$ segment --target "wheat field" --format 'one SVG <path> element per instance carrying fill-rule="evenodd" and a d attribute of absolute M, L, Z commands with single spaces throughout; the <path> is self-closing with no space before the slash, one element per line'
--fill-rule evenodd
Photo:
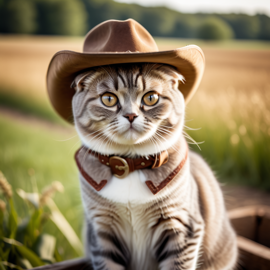
<path fill-rule="evenodd" d="M 198 147 L 191 145 L 192 149 L 201 153 L 222 178 L 227 181 L 238 178 L 245 183 L 270 189 L 270 168 L 268 164 L 270 160 L 270 50 L 269 42 L 257 47 L 247 46 L 245 42 L 239 43 L 235 47 L 231 45 L 229 47 L 199 42 L 206 56 L 206 66 L 204 75 L 198 91 L 187 106 L 186 125 L 192 128 L 199 128 L 199 130 L 189 130 L 189 134 L 198 142 L 205 142 Z M 35 37 L 2 37 L 0 39 L 0 91 L 11 91 L 13 95 L 19 94 L 48 102 L 47 97 L 45 79 L 47 68 L 51 58 L 58 50 L 66 50 L 81 51 L 83 38 Z M 160 50 L 166 50 L 187 45 L 192 41 L 186 40 L 179 40 L 167 41 L 163 39 L 157 39 Z"/>
<path fill-rule="evenodd" d="M 16 91 L 33 95 L 38 98 L 46 98 L 46 88 L 45 79 L 48 65 L 53 55 L 58 51 L 63 50 L 82 52 L 83 38 L 57 37 L 36 37 L 0 36 L 0 88 Z M 204 76 L 198 92 L 219 92 L 233 88 L 239 91 L 268 91 L 270 84 L 269 72 L 270 68 L 270 43 L 265 43 L 263 47 L 256 46 L 263 49 L 257 50 L 248 50 L 249 46 L 244 45 L 242 50 L 238 43 L 237 49 L 225 49 L 221 46 L 215 48 L 213 44 L 203 43 L 200 41 L 199 43 L 204 51 L 206 58 L 206 67 Z M 160 50 L 167 50 L 191 44 L 197 41 L 191 40 L 176 40 L 156 39 Z"/>

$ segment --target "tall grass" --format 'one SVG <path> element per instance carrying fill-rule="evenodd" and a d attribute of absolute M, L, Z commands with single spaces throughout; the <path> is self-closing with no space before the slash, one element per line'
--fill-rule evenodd
<path fill-rule="evenodd" d="M 187 126 L 202 129 L 188 132 L 197 142 L 204 142 L 200 145 L 201 151 L 195 146 L 191 147 L 203 156 L 210 164 L 222 181 L 233 183 L 240 183 L 270 190 L 270 165 L 269 167 L 270 156 L 270 97 L 267 91 L 248 92 L 240 91 L 230 88 L 223 92 L 213 93 L 215 92 L 207 93 L 199 92 L 188 107 L 187 112 Z"/>
<path fill-rule="evenodd" d="M 62 132 L 51 130 L 37 126 L 25 125 L 25 123 L 13 122 L 0 116 L 0 169 L 9 181 L 15 191 L 19 188 L 31 193 L 32 192 L 41 191 L 44 187 L 55 181 L 60 181 L 63 185 L 66 193 L 55 196 L 55 201 L 61 211 L 80 237 L 83 221 L 83 215 L 81 203 L 77 171 L 73 157 L 75 151 L 79 146 L 78 139 L 72 131 Z M 59 231 L 54 224 L 50 222 L 46 226 L 45 231 L 57 237 L 58 249 L 64 259 L 75 258 L 77 255 L 70 246 L 65 238 Z M 25 205 L 21 203 L 21 198 L 15 195 L 14 199 L 17 211 L 23 216 L 27 216 L 28 209 Z"/>

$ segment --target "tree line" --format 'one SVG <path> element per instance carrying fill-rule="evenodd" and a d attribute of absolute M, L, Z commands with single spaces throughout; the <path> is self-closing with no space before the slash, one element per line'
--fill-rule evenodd
<path fill-rule="evenodd" d="M 235 14 L 197 13 L 193 14 L 183 13 L 164 7 L 145 7 L 135 4 L 128 4 L 115 2 L 112 0 L 0 0 L 0 33 L 50 35 L 84 35 L 92 28 L 99 23 L 109 19 L 113 19 L 124 20 L 129 18 L 133 18 L 140 23 L 154 36 L 184 38 L 221 39 L 228 39 L 232 38 L 241 39 L 255 39 L 270 40 L 270 18 L 264 14 L 257 14 L 253 16 L 245 14 Z"/>

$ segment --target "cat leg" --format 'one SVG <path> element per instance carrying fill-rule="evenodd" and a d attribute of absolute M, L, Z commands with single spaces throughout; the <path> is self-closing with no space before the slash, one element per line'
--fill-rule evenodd
<path fill-rule="evenodd" d="M 164 270 L 175 270 L 182 269 L 191 270 L 196 269 L 198 262 L 199 255 L 203 236 L 203 226 L 199 226 L 195 229 L 192 227 L 188 227 L 186 231 L 173 229 L 163 231 L 158 238 L 159 239 L 157 242 L 154 255 L 159 263 L 159 269 Z"/>
<path fill-rule="evenodd" d="M 123 270 L 127 268 L 128 262 L 128 252 L 126 248 L 124 243 L 123 243 L 114 235 L 110 232 L 105 232 L 100 230 L 96 231 L 94 230 L 92 225 L 88 223 L 86 235 L 87 239 L 87 256 L 90 257 L 91 263 L 94 270 Z"/>

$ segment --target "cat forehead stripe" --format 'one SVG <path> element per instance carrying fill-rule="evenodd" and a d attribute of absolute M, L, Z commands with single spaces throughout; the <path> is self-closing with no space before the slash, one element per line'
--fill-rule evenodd
<path fill-rule="evenodd" d="M 183 76 L 165 65 L 155 64 L 150 64 L 146 64 L 138 65 L 133 64 L 130 66 L 126 65 L 127 70 L 123 68 L 123 66 L 116 65 L 115 67 L 99 67 L 95 68 L 87 74 L 83 76 L 79 75 L 75 78 L 81 78 L 74 81 L 78 84 L 83 82 L 84 84 L 93 85 L 98 82 L 102 80 L 103 76 L 107 76 L 107 82 L 103 80 L 100 86 L 106 90 L 113 89 L 117 91 L 119 88 L 119 79 L 125 88 L 134 88 L 138 87 L 138 82 L 141 77 L 143 91 L 146 90 L 146 78 L 148 77 L 157 78 L 161 80 L 166 80 L 167 78 L 166 76 L 170 76 L 182 81 L 183 81 Z M 109 86 L 108 82 L 113 82 L 113 87 Z M 132 72 L 136 72 L 135 74 Z"/>

